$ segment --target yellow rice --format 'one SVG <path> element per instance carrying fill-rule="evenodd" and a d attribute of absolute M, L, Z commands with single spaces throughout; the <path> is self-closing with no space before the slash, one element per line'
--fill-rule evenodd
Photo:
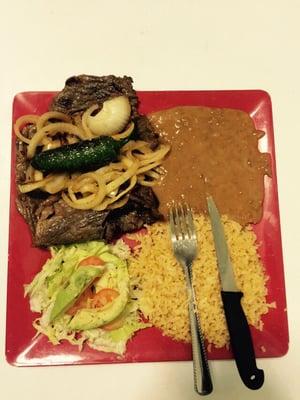
<path fill-rule="evenodd" d="M 171 337 L 177 340 L 189 342 L 190 338 L 185 280 L 183 272 L 172 253 L 167 223 L 156 223 L 148 228 L 148 234 L 136 234 L 129 236 L 140 242 L 139 248 L 129 257 L 129 273 L 133 284 L 137 287 L 136 291 L 143 314 L 148 317 L 151 323 L 162 330 L 163 334 Z M 220 294 L 220 284 L 210 222 L 203 215 L 197 215 L 195 219 L 199 249 L 198 256 L 193 265 L 193 283 L 197 299 L 197 307 L 204 335 L 208 342 L 219 348 L 229 344 L 229 339 Z M 235 274 L 236 281 L 239 288 L 244 294 L 242 304 L 249 323 L 259 329 L 263 329 L 262 315 L 266 314 L 270 308 L 275 306 L 274 303 L 268 305 L 266 300 L 267 292 L 266 286 L 268 278 L 265 274 L 264 269 L 257 252 L 256 236 L 250 228 L 243 228 L 236 222 L 230 220 L 226 217 L 222 217 Z"/>

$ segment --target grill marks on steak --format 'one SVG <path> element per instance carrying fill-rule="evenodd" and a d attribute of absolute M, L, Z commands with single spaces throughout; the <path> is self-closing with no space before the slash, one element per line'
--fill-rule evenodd
<path fill-rule="evenodd" d="M 153 192 L 150 188 L 137 185 L 133 190 L 126 205 L 118 209 L 106 211 L 82 210 L 77 210 L 68 206 L 62 199 L 52 196 L 40 203 L 35 212 L 34 216 L 37 220 L 34 233 L 34 245 L 44 247 L 48 246 L 93 240 L 102 240 L 110 241 L 126 232 L 131 232 L 142 227 L 145 224 L 150 224 L 161 218 L 157 210 L 158 206 L 158 202 Z"/>
<path fill-rule="evenodd" d="M 106 100 L 113 97 L 124 95 L 128 97 L 131 104 L 133 117 L 138 115 L 137 109 L 138 101 L 135 91 L 132 86 L 132 78 L 127 76 L 121 77 L 117 77 L 112 75 L 100 77 L 88 75 L 79 75 L 67 79 L 64 89 L 55 97 L 50 107 L 51 110 L 58 111 L 69 114 L 73 114 L 85 110 L 94 104 L 101 104 Z"/>
<path fill-rule="evenodd" d="M 130 194 L 127 204 L 117 209 L 105 211 L 83 210 L 77 210 L 68 206 L 62 199 L 60 195 L 49 195 L 40 191 L 36 191 L 25 194 L 19 194 L 16 201 L 18 209 L 31 228 L 34 245 L 43 247 L 92 240 L 103 240 L 110 241 L 121 235 L 141 228 L 146 224 L 151 224 L 160 219 L 161 216 L 158 211 L 158 200 L 150 187 L 136 185 Z M 132 118 L 135 122 L 137 138 L 150 142 L 152 148 L 157 147 L 159 140 L 150 123 L 146 117 L 138 115 L 137 109 L 138 99 L 132 87 L 132 79 L 128 77 L 119 78 L 114 76 L 100 77 L 81 75 L 67 80 L 65 88 L 54 99 L 51 106 L 51 110 L 72 114 L 84 110 L 92 104 L 101 103 L 107 99 L 119 95 L 125 95 L 129 97 L 132 109 Z M 17 142 L 16 175 L 17 184 L 24 183 L 28 164 L 24 144 Z M 22 133 L 29 138 L 32 134 L 32 127 L 28 126 Z"/>
<path fill-rule="evenodd" d="M 53 213 L 49 218 L 39 218 L 36 226 L 34 238 L 34 245 L 44 247 L 59 244 L 64 244 L 99 239 L 104 239 L 105 220 L 107 216 L 108 212 L 98 212 L 91 210 L 76 210 L 69 207 L 61 200 L 56 201 L 52 207 Z M 43 208 L 43 204 L 41 204 L 39 208 Z M 57 209 L 60 212 L 56 213 Z"/>
<path fill-rule="evenodd" d="M 41 202 L 42 201 L 38 199 L 34 199 L 32 196 L 25 194 L 18 194 L 16 201 L 16 205 L 19 212 L 21 214 L 28 224 L 31 230 L 34 239 L 36 225 L 38 221 L 35 212 Z"/>
<path fill-rule="evenodd" d="M 117 209 L 105 211 L 83 210 L 77 210 L 68 206 L 58 195 L 51 195 L 47 199 L 35 198 L 30 195 L 20 194 L 17 199 L 17 208 L 29 225 L 31 229 L 33 237 L 33 246 L 46 247 L 55 245 L 94 240 L 104 240 L 108 242 L 120 236 L 125 233 L 134 231 L 141 228 L 146 224 L 151 224 L 162 218 L 158 211 L 158 202 L 151 188 L 137 185 L 132 191 L 126 205 Z"/>

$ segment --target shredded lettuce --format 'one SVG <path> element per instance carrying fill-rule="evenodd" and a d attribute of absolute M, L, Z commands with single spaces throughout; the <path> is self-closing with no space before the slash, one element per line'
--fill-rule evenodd
<path fill-rule="evenodd" d="M 141 321 L 137 312 L 133 310 L 127 314 L 124 324 L 120 328 L 110 331 L 106 331 L 100 328 L 89 330 L 84 331 L 83 335 L 87 340 L 88 345 L 94 349 L 106 352 L 112 352 L 117 354 L 122 355 L 126 352 L 126 347 L 127 343 L 132 337 L 136 331 L 149 327 L 151 324 Z"/>
<path fill-rule="evenodd" d="M 72 316 L 65 314 L 50 324 L 46 323 L 40 318 L 36 319 L 33 323 L 34 328 L 36 329 L 38 333 L 41 333 L 47 336 L 49 340 L 52 344 L 57 345 L 63 340 L 66 340 L 72 344 L 77 345 L 81 348 L 85 340 L 85 338 L 77 335 L 77 332 L 69 330 L 68 326 Z"/>
<path fill-rule="evenodd" d="M 125 308 L 121 309 L 118 318 L 122 318 L 123 325 L 116 329 L 109 331 L 101 328 L 89 329 L 79 331 L 71 329 L 72 316 L 65 313 L 50 322 L 50 316 L 58 293 L 67 286 L 72 276 L 77 269 L 80 261 L 85 258 L 92 256 L 99 256 L 105 263 L 105 271 L 101 278 L 95 283 L 94 288 L 96 293 L 105 288 L 110 288 L 129 293 L 133 293 L 131 290 L 125 257 L 118 258 L 120 243 L 117 244 L 117 249 L 102 242 L 96 241 L 85 242 L 87 243 L 50 247 L 51 257 L 46 262 L 39 273 L 35 276 L 31 283 L 24 285 L 25 296 L 29 296 L 31 310 L 42 314 L 32 323 L 37 333 L 46 335 L 51 343 L 58 345 L 63 339 L 82 348 L 84 342 L 91 347 L 100 351 L 111 352 L 121 355 L 125 353 L 127 343 L 136 331 L 151 326 L 140 320 L 137 301 L 133 300 L 128 295 L 128 302 Z M 123 242 L 122 247 L 122 254 L 126 253 Z"/>
<path fill-rule="evenodd" d="M 99 256 L 104 252 L 108 250 L 108 246 L 102 242 L 92 241 L 86 243 L 60 246 L 50 248 L 52 258 L 48 259 L 41 270 L 34 278 L 30 284 L 25 285 L 25 296 L 30 295 L 30 302 L 31 310 L 35 312 L 41 312 L 47 308 L 54 300 L 59 289 L 63 287 L 67 284 L 68 280 L 74 271 L 80 260 L 92 255 Z"/>

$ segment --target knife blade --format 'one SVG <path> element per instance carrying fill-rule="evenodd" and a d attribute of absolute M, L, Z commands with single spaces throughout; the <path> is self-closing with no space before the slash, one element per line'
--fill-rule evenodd
<path fill-rule="evenodd" d="M 250 329 L 241 304 L 241 300 L 243 293 L 237 288 L 231 261 L 223 226 L 218 210 L 212 197 L 207 197 L 208 210 L 211 222 L 213 236 L 216 252 L 222 290 L 221 295 L 227 324 L 229 333 L 232 350 L 240 377 L 245 385 L 249 388 L 255 390 L 260 388 L 264 382 L 264 371 L 257 368 L 254 349 Z"/>

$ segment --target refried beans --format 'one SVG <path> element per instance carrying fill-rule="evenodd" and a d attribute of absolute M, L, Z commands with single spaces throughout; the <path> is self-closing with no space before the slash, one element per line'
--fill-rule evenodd
<path fill-rule="evenodd" d="M 241 224 L 258 223 L 262 216 L 262 210 L 264 195 L 264 175 L 271 176 L 270 154 L 259 152 L 258 147 L 258 141 L 265 133 L 256 130 L 253 121 L 247 113 L 240 110 L 202 107 L 183 106 L 152 113 L 148 117 L 150 121 L 163 140 L 171 144 L 171 151 L 162 166 L 164 171 L 161 181 L 153 188 L 160 202 L 160 212 L 167 217 L 169 205 L 174 201 L 187 201 L 196 213 L 207 213 L 206 196 L 211 195 L 214 199 L 221 213 L 227 215 Z"/>

